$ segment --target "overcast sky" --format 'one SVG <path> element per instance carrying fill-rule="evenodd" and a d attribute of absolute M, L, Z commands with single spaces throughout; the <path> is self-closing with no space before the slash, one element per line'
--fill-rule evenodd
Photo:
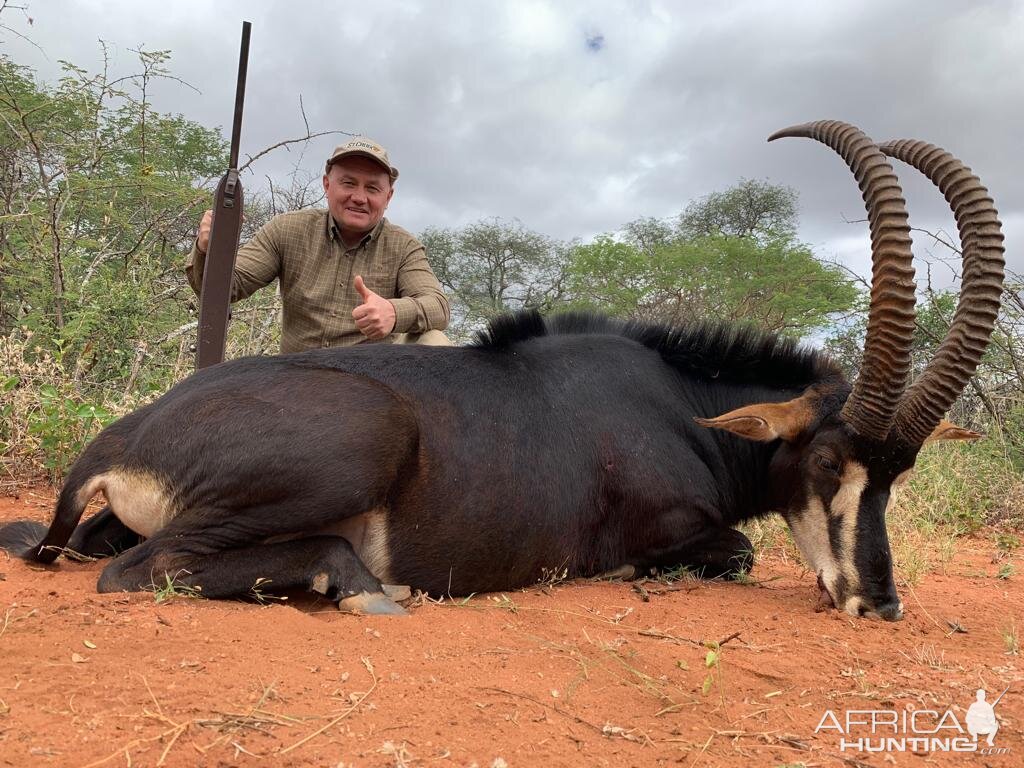
<path fill-rule="evenodd" d="M 304 133 L 299 96 L 312 129 L 365 133 L 384 144 L 402 173 L 388 218 L 416 233 L 429 226 L 457 227 L 485 217 L 518 218 L 526 227 L 562 239 L 588 239 L 642 216 L 674 217 L 694 198 L 730 186 L 744 176 L 792 186 L 801 194 L 801 236 L 823 258 L 838 258 L 864 274 L 869 268 L 867 224 L 843 221 L 864 217 L 858 189 L 842 161 L 822 145 L 797 138 L 766 144 L 769 133 L 791 124 L 830 117 L 855 123 L 875 139 L 919 138 L 944 146 L 970 165 L 991 190 L 1002 216 L 1010 268 L 1024 272 L 1024 189 L 1019 156 L 1024 123 L 1024 2 L 733 2 L 382 0 L 371 2 L 265 2 L 165 0 L 21 0 L 33 22 L 9 7 L 0 22 L 30 38 L 41 50 L 0 29 L 0 49 L 52 81 L 62 58 L 93 70 L 101 66 L 100 38 L 111 46 L 114 74 L 136 72 L 133 48 L 169 49 L 171 72 L 199 90 L 164 82 L 154 94 L 154 107 L 230 131 L 241 20 L 253 22 L 242 144 L 242 156 Z M 910 167 L 899 166 L 914 227 L 952 229 L 954 224 L 940 195 Z M 305 153 L 280 151 L 257 163 L 246 188 L 262 186 L 265 174 L 282 182 L 293 167 L 318 176 L 336 137 L 317 139 Z M 918 256 L 935 251 L 920 234 L 914 241 Z"/>

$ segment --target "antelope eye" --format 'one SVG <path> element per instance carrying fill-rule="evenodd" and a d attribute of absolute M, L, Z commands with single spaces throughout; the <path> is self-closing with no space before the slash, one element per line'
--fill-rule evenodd
<path fill-rule="evenodd" d="M 838 462 L 830 457 L 819 454 L 815 454 L 815 462 L 819 468 L 828 473 L 837 475 L 839 474 L 840 466 Z"/>

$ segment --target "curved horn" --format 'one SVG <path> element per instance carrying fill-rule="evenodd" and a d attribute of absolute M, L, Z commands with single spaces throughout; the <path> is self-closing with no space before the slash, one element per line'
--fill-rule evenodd
<path fill-rule="evenodd" d="M 791 127 L 774 133 L 768 140 L 793 136 L 812 138 L 826 144 L 842 156 L 854 173 L 866 204 L 872 239 L 872 283 L 869 316 L 861 370 L 841 414 L 843 419 L 859 433 L 883 441 L 887 436 L 909 375 L 911 359 L 910 352 L 914 327 L 915 284 L 906 205 L 895 173 L 883 154 L 869 137 L 852 125 L 837 121 L 820 121 Z"/>
<path fill-rule="evenodd" d="M 999 311 L 1004 272 L 1003 239 L 1000 222 L 992 199 L 978 177 L 959 160 L 941 148 L 923 141 L 901 140 L 880 144 L 881 151 L 918 169 L 936 185 L 950 204 L 956 219 L 961 241 L 963 266 L 960 296 L 950 328 L 935 355 L 901 401 L 894 423 L 895 434 L 909 445 L 920 446 L 938 424 L 948 409 L 960 395 L 973 374 L 986 348 Z"/>

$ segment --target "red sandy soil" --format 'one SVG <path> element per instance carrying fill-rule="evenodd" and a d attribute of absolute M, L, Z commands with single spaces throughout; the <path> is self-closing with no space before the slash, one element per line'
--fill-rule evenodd
<path fill-rule="evenodd" d="M 754 571 L 755 584 L 646 581 L 647 598 L 631 583 L 573 582 L 474 598 L 465 603 L 419 601 L 408 617 L 361 617 L 339 613 L 328 602 L 246 603 L 177 598 L 158 603 L 152 593 L 97 595 L 94 586 L 103 562 L 40 568 L 0 555 L 0 766 L 471 766 L 876 766 L 899 765 L 1024 766 L 1024 672 L 1003 634 L 1024 631 L 1024 572 L 1019 554 L 995 564 L 992 535 L 963 539 L 952 562 L 902 592 L 907 618 L 894 625 L 815 610 L 815 578 L 781 552 L 764 557 Z M 999 754 L 843 750 L 836 726 L 853 710 L 935 711 L 918 717 L 922 728 L 933 728 L 948 709 L 965 725 L 967 707 L 983 687 L 991 700 L 1010 686 L 997 708 Z M 0 521 L 49 518 L 53 492 L 38 489 L 0 500 Z M 708 643 L 722 642 L 717 663 L 707 668 Z M 1007 580 L 995 576 L 1008 561 L 1017 569 Z M 856 726 L 849 739 L 871 735 L 866 726 Z M 942 736 L 959 736 L 948 718 Z M 837 718 L 819 730 L 827 710 Z"/>

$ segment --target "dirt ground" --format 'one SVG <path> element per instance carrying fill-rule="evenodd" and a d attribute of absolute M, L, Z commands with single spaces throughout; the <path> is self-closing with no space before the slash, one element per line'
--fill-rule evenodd
<path fill-rule="evenodd" d="M 0 555 L 0 766 L 479 766 L 871 766 L 904 765 L 1024 766 L 1024 669 L 1012 649 L 1024 627 L 1024 571 L 1019 554 L 997 564 L 991 531 L 963 541 L 952 561 L 913 588 L 901 588 L 907 618 L 896 624 L 854 619 L 834 611 L 815 613 L 815 579 L 780 551 L 759 561 L 751 583 L 569 582 L 453 603 L 420 601 L 407 617 L 360 617 L 338 613 L 329 602 L 293 601 L 263 605 L 138 594 L 96 595 L 100 562 L 40 568 Z M 992 750 L 961 753 L 935 751 L 941 744 L 905 741 L 868 753 L 880 738 L 966 738 L 966 711 L 980 687 L 993 699 L 1009 686 L 995 710 L 1000 727 Z M 53 492 L 38 489 L 0 500 L 0 521 L 49 518 Z"/>

